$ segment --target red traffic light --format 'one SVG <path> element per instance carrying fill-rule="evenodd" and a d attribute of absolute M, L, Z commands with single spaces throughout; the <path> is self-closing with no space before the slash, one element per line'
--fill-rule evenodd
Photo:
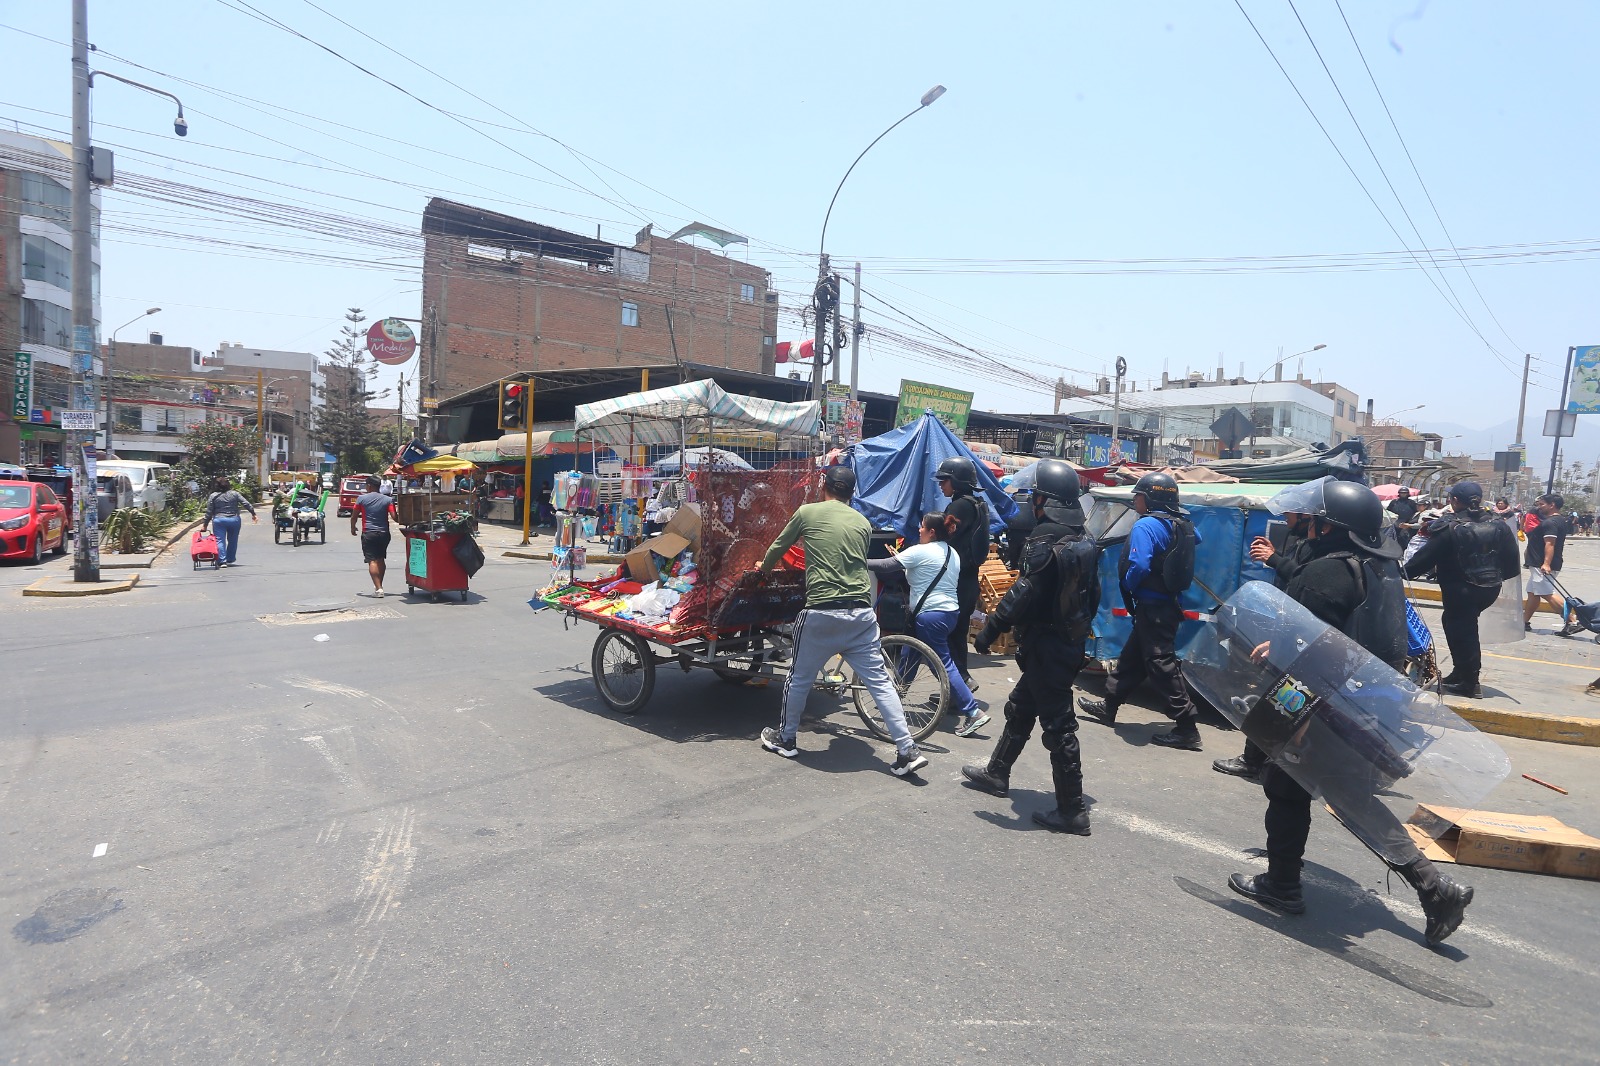
<path fill-rule="evenodd" d="M 520 397 L 524 387 L 520 384 L 512 383 L 506 385 L 505 390 L 507 396 L 513 398 Z"/>

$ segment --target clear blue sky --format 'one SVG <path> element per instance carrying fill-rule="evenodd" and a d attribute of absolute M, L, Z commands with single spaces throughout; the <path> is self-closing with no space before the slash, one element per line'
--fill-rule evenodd
<path fill-rule="evenodd" d="M 693 217 L 750 235 L 749 258 L 771 269 L 789 307 L 804 303 L 827 197 L 855 154 L 936 82 L 950 92 L 876 146 L 843 189 L 828 235 L 835 262 L 866 261 L 867 289 L 926 323 L 1032 374 L 1086 382 L 1123 355 L 1138 382 L 1191 369 L 1260 375 L 1278 356 L 1325 344 L 1304 368 L 1376 398 L 1378 416 L 1427 403 L 1409 419 L 1483 427 L 1515 417 L 1522 353 L 1538 356 L 1529 411 L 1553 407 L 1568 344 L 1598 343 L 1597 99 L 1590 70 L 1600 17 L 1597 4 L 1342 0 L 1344 13 L 1468 272 L 1460 266 L 1397 140 L 1333 0 L 1294 1 L 1422 236 L 1412 233 L 1286 0 L 1241 1 L 1402 238 L 1397 237 L 1342 163 L 1233 1 L 1136 3 L 535 4 L 486 0 L 456 6 L 317 0 L 319 5 L 462 88 L 456 88 L 300 0 L 168 0 L 152 6 L 91 0 L 91 38 L 105 53 L 95 65 L 178 93 L 188 109 L 190 137 L 172 137 L 170 104 L 109 81 L 95 88 L 96 140 L 118 147 L 119 170 L 353 219 L 324 236 L 115 192 L 107 196 L 103 284 L 107 330 L 155 303 L 168 342 L 212 350 L 219 341 L 323 351 L 347 306 L 414 318 L 421 300 L 413 235 L 428 194 L 444 195 L 627 243 L 646 218 L 667 232 Z M 59 42 L 0 29 L 10 67 L 0 113 L 29 132 L 68 130 L 70 3 L 37 0 L 5 7 L 0 23 Z M 893 392 L 902 376 L 975 389 L 979 408 L 1048 410 L 1049 393 L 992 375 L 938 366 L 879 337 L 867 345 L 862 385 Z M 448 111 L 514 128 L 484 127 L 503 147 L 245 11 L 249 4 Z M 1222 271 L 1210 260 L 1300 256 L 1339 269 Z M 1407 249 L 1442 248 L 1439 290 L 1403 257 Z M 869 302 L 868 327 L 920 331 Z M 779 339 L 803 335 L 787 315 Z"/>

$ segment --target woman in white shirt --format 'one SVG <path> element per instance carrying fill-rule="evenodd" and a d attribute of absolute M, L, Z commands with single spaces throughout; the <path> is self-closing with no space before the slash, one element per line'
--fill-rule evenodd
<path fill-rule="evenodd" d="M 919 544 L 902 550 L 893 559 L 872 561 L 869 565 L 875 570 L 903 568 L 910 586 L 910 609 L 914 612 L 913 634 L 929 646 L 939 657 L 949 678 L 952 702 L 957 715 L 956 732 L 958 736 L 969 736 L 991 719 L 981 710 L 953 660 L 950 649 L 951 640 L 966 640 L 966 634 L 955 632 L 959 614 L 958 585 L 961 563 L 958 555 L 948 542 L 950 521 L 946 513 L 932 512 L 924 515 L 919 530 Z"/>

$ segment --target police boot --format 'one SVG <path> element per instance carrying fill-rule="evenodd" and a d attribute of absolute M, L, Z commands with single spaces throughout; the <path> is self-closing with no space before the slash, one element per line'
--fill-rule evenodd
<path fill-rule="evenodd" d="M 1077 702 L 1079 709 L 1083 715 L 1101 724 L 1109 726 L 1115 725 L 1118 709 L 1118 705 L 1110 699 L 1098 700 L 1087 697 L 1080 697 Z"/>
<path fill-rule="evenodd" d="M 1089 814 L 1082 792 L 1082 773 L 1075 759 L 1065 758 L 1052 752 L 1052 773 L 1057 799 L 1056 809 L 1033 813 L 1032 820 L 1037 824 L 1054 832 L 1085 836 L 1091 835 Z"/>
<path fill-rule="evenodd" d="M 1027 735 L 1017 736 L 1003 731 L 990 758 L 984 765 L 964 765 L 961 771 L 969 787 L 1000 797 L 1008 796 L 1010 771 L 1027 742 Z"/>
<path fill-rule="evenodd" d="M 1275 909 L 1291 914 L 1300 914 L 1306 911 L 1301 885 L 1298 879 L 1288 882 L 1275 880 L 1270 873 L 1263 873 L 1252 876 L 1236 873 L 1230 876 L 1229 887 L 1239 894 Z"/>
<path fill-rule="evenodd" d="M 1416 890 L 1426 918 L 1425 939 L 1430 946 L 1438 945 L 1460 926 L 1466 908 L 1474 899 L 1474 888 L 1461 884 L 1438 872 L 1430 860 L 1419 858 L 1405 865 L 1389 864 Z"/>

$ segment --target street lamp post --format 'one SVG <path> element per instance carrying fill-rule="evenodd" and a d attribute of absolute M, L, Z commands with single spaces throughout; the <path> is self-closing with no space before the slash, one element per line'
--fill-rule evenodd
<path fill-rule="evenodd" d="M 899 125 L 930 105 L 946 92 L 945 86 L 937 85 L 922 95 L 917 106 L 888 127 L 863 149 L 846 171 L 837 186 L 828 206 L 819 238 L 819 264 L 817 281 L 813 297 L 815 324 L 813 347 L 812 387 L 813 397 L 820 405 L 823 401 L 823 375 L 824 357 L 827 347 L 829 317 L 838 307 L 840 293 L 839 284 L 829 273 L 829 258 L 825 250 L 827 229 L 833 208 L 845 182 L 867 152 Z"/>
<path fill-rule="evenodd" d="M 1328 345 L 1320 343 L 1306 350 L 1286 356 L 1281 356 L 1266 368 L 1253 383 L 1249 401 L 1252 430 L 1250 437 L 1250 441 L 1252 452 L 1256 436 L 1256 410 L 1254 400 L 1256 390 L 1268 374 L 1287 361 L 1312 352 L 1325 349 Z"/>
<path fill-rule="evenodd" d="M 121 330 L 145 318 L 161 311 L 161 307 L 152 307 L 112 331 L 109 349 L 109 360 L 104 368 L 106 400 L 105 405 L 106 416 L 105 449 L 107 458 L 111 458 L 113 450 L 114 418 L 113 403 L 114 381 L 114 370 L 117 352 L 117 335 Z"/>

